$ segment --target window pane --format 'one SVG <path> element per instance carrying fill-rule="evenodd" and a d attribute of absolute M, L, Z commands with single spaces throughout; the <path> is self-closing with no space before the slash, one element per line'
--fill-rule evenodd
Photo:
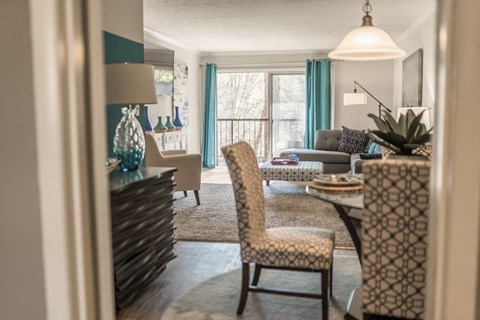
<path fill-rule="evenodd" d="M 245 141 L 251 145 L 259 162 L 263 162 L 267 160 L 270 152 L 269 148 L 270 144 L 269 135 L 269 116 L 268 107 L 266 103 L 266 87 L 267 73 L 219 73 L 217 76 L 217 146 L 218 164 L 222 165 L 224 161 L 221 151 L 221 147 L 240 141 Z"/>
<path fill-rule="evenodd" d="M 249 119 L 267 118 L 268 113 L 266 104 L 265 93 L 266 73 L 218 73 L 217 78 L 217 118 L 220 119 L 232 118 L 237 119 Z"/>
<path fill-rule="evenodd" d="M 278 156 L 283 149 L 292 148 L 303 148 L 304 144 L 305 118 L 305 74 L 286 74 L 284 75 L 272 75 L 272 92 L 273 140 L 272 146 L 273 156 Z"/>

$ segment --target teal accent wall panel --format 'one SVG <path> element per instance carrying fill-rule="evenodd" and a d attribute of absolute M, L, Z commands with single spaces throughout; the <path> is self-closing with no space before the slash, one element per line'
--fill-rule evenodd
<path fill-rule="evenodd" d="M 104 32 L 104 58 L 105 64 L 120 63 L 128 62 L 133 63 L 144 63 L 144 45 L 142 44 L 108 32 Z M 107 106 L 107 128 L 108 150 L 109 157 L 113 157 L 113 139 L 116 127 L 122 117 L 121 106 Z M 145 109 L 142 105 L 138 119 L 143 128 L 144 127 Z"/>

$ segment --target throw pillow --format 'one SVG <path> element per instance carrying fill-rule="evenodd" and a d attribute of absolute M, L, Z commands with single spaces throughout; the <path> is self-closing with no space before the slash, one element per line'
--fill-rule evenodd
<path fill-rule="evenodd" d="M 342 135 L 338 150 L 338 151 L 352 154 L 353 153 L 363 153 L 369 138 L 366 132 L 362 130 L 356 130 L 352 129 L 342 126 Z"/>
<path fill-rule="evenodd" d="M 364 152 L 366 153 L 370 153 L 369 151 L 373 144 L 375 144 L 374 140 L 373 140 L 370 138 L 368 138 L 368 141 L 366 145 L 365 150 Z"/>
<path fill-rule="evenodd" d="M 360 154 L 360 158 L 364 160 L 373 159 L 382 159 L 382 154 L 362 154 L 364 153 Z"/>
<path fill-rule="evenodd" d="M 377 143 L 373 142 L 370 146 L 367 152 L 369 154 L 376 154 L 376 152 L 375 151 L 378 145 Z"/>

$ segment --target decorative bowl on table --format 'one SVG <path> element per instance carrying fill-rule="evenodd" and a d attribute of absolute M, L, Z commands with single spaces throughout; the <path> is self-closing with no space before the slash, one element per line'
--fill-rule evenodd
<path fill-rule="evenodd" d="M 315 177 L 310 185 L 312 187 L 320 190 L 341 191 L 354 191 L 363 189 L 363 175 L 359 174 L 354 174 L 347 173 L 343 174 L 322 174 Z"/>
<path fill-rule="evenodd" d="M 121 160 L 114 158 L 108 158 L 106 162 L 106 172 L 109 173 L 115 169 L 121 161 Z"/>

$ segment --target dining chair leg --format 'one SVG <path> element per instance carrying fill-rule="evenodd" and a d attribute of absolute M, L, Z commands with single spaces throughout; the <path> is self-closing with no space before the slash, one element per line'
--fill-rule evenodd
<path fill-rule="evenodd" d="M 199 191 L 198 190 L 194 190 L 194 193 L 197 205 L 200 205 Z"/>
<path fill-rule="evenodd" d="M 252 282 L 252 286 L 257 286 L 258 284 L 259 279 L 261 274 L 261 266 L 256 264 L 255 265 L 255 269 L 253 278 Z"/>
<path fill-rule="evenodd" d="M 242 283 L 241 294 L 239 303 L 237 311 L 237 314 L 240 315 L 242 314 L 247 300 L 248 295 L 249 283 L 249 263 L 242 263 Z"/>
<path fill-rule="evenodd" d="M 322 277 L 321 281 L 322 291 L 321 293 L 322 297 L 322 319 L 324 320 L 328 320 L 328 311 L 329 299 L 328 292 L 329 274 L 329 270 L 323 270 L 321 273 Z"/>
<path fill-rule="evenodd" d="M 330 297 L 334 296 L 333 295 L 333 256 L 332 259 L 331 266 L 329 274 L 330 285 L 329 283 L 330 291 Z"/>
<path fill-rule="evenodd" d="M 185 197 L 187 197 L 187 191 L 183 191 Z"/>

